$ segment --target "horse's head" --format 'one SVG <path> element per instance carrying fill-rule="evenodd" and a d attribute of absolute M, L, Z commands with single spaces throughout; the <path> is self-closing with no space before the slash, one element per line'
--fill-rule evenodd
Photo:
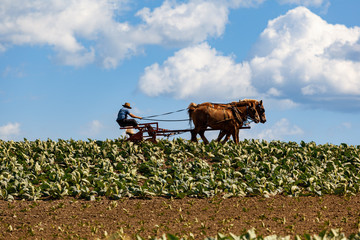
<path fill-rule="evenodd" d="M 265 123 L 266 122 L 265 109 L 263 105 L 263 101 L 261 100 L 257 102 L 256 105 L 256 109 L 259 115 L 260 119 L 260 121 L 261 123 Z"/>
<path fill-rule="evenodd" d="M 259 123 L 260 121 L 260 117 L 257 111 L 256 106 L 255 104 L 249 104 L 248 108 L 247 109 L 248 116 L 256 123 Z"/>
<path fill-rule="evenodd" d="M 246 113 L 246 119 L 247 117 L 252 118 L 250 119 L 256 123 L 258 123 L 260 122 L 260 118 L 256 108 L 256 104 L 254 102 L 244 101 L 240 101 L 238 102 L 234 102 L 234 104 L 238 107 L 246 107 L 246 112 L 244 111 L 241 112 Z"/>
<path fill-rule="evenodd" d="M 265 109 L 263 105 L 263 101 L 261 99 L 260 101 L 253 99 L 242 99 L 244 100 L 239 100 L 239 103 L 243 103 L 245 104 L 250 103 L 255 104 L 256 109 L 258 114 L 260 118 L 260 122 L 263 123 L 265 123 L 266 122 Z"/>

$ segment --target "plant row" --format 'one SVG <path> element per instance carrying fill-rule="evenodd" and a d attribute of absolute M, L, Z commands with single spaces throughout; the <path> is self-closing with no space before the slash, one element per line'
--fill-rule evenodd
<path fill-rule="evenodd" d="M 243 234 L 238 236 L 234 234 L 230 233 L 230 235 L 226 235 L 219 233 L 214 237 L 208 237 L 204 240 L 288 240 L 293 239 L 289 236 L 284 237 L 275 235 L 271 235 L 263 237 L 264 236 L 259 236 L 255 233 L 255 229 L 251 229 Z M 300 239 L 311 240 L 356 240 L 360 239 L 360 232 L 356 234 L 352 234 L 347 238 L 344 233 L 342 233 L 337 229 L 332 229 L 328 231 L 324 230 L 319 234 L 312 235 L 308 234 L 304 234 L 303 236 L 297 235 L 295 237 L 296 240 L 302 240 Z M 159 238 L 152 238 L 155 240 L 179 240 L 194 239 L 194 237 L 190 235 L 189 237 L 180 237 L 170 234 L 165 234 Z M 128 239 L 129 237 L 120 232 L 119 232 L 110 236 L 107 240 L 118 239 Z M 143 240 L 143 238 L 137 235 L 137 240 Z"/>
<path fill-rule="evenodd" d="M 172 140 L 162 140 L 155 144 L 148 142 L 134 144 L 121 139 L 101 141 L 90 140 L 86 141 L 65 140 L 29 141 L 0 141 L 0 198 L 5 200 L 20 199 L 32 200 L 48 198 L 55 199 L 70 196 L 92 200 L 104 196 L 114 200 L 124 197 L 132 197 L 147 198 L 153 196 L 160 196 L 182 198 L 186 196 L 191 197 L 203 198 L 221 194 L 225 197 L 258 195 L 269 196 L 277 194 L 292 195 L 355 194 L 359 192 L 360 184 L 360 146 L 336 145 L 329 144 L 319 145 L 313 142 L 300 144 L 293 142 L 245 140 L 236 145 L 232 142 L 224 144 L 213 142 L 207 145 L 191 142 L 180 138 Z"/>

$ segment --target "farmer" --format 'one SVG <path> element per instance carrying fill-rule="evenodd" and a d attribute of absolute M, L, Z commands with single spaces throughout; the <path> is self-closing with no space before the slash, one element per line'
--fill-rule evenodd
<path fill-rule="evenodd" d="M 117 120 L 116 120 L 120 127 L 126 127 L 128 126 L 137 127 L 138 124 L 135 119 L 127 119 L 127 117 L 128 115 L 134 118 L 142 119 L 142 117 L 139 117 L 131 113 L 130 113 L 129 109 L 131 109 L 130 103 L 126 102 L 120 110 L 119 109 Z"/>

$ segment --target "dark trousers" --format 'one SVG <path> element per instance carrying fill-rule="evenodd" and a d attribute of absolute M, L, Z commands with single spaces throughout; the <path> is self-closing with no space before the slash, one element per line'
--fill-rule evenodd
<path fill-rule="evenodd" d="M 135 119 L 125 119 L 121 120 L 116 120 L 120 127 L 124 127 L 129 126 L 136 127 L 138 124 Z"/>

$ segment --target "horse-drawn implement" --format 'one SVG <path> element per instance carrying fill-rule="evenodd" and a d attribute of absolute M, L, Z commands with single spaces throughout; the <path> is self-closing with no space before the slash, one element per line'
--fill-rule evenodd
<path fill-rule="evenodd" d="M 205 103 L 199 104 L 191 103 L 187 109 L 183 109 L 173 112 L 148 117 L 142 119 L 153 121 L 148 123 L 139 124 L 135 127 L 122 127 L 119 129 L 136 129 L 137 133 L 127 132 L 129 136 L 126 140 L 134 142 L 140 142 L 146 140 L 156 142 L 156 137 L 160 136 L 167 137 L 187 132 L 191 132 L 191 141 L 197 141 L 196 135 L 199 134 L 204 142 L 208 144 L 208 140 L 204 136 L 205 131 L 221 130 L 217 139 L 219 141 L 225 136 L 226 136 L 223 142 L 227 141 L 231 135 L 237 144 L 239 141 L 239 129 L 250 129 L 249 124 L 244 124 L 249 120 L 257 123 L 259 122 L 264 123 L 266 122 L 265 111 L 262 101 L 259 101 L 251 99 L 246 99 L 226 104 Z M 166 115 L 184 110 L 188 110 L 189 119 L 179 120 L 157 120 L 160 121 L 191 121 L 195 124 L 193 129 L 188 129 L 172 130 L 160 128 L 158 122 L 151 117 Z"/>
<path fill-rule="evenodd" d="M 169 137 L 187 132 L 191 132 L 192 130 L 193 129 L 188 129 L 172 130 L 160 128 L 159 129 L 158 122 L 150 122 L 148 123 L 138 124 L 138 125 L 135 129 L 138 131 L 135 133 L 127 133 L 128 135 L 127 141 L 135 142 L 136 143 L 144 141 L 150 141 L 155 143 L 157 142 L 156 138 L 159 137 L 165 137 L 169 138 Z M 125 130 L 129 129 L 132 129 L 132 127 L 123 127 L 119 129 L 123 129 Z M 243 126 L 245 127 L 241 127 L 241 129 L 250 129 L 250 126 Z M 205 131 L 213 131 L 218 129 L 208 129 Z"/>

